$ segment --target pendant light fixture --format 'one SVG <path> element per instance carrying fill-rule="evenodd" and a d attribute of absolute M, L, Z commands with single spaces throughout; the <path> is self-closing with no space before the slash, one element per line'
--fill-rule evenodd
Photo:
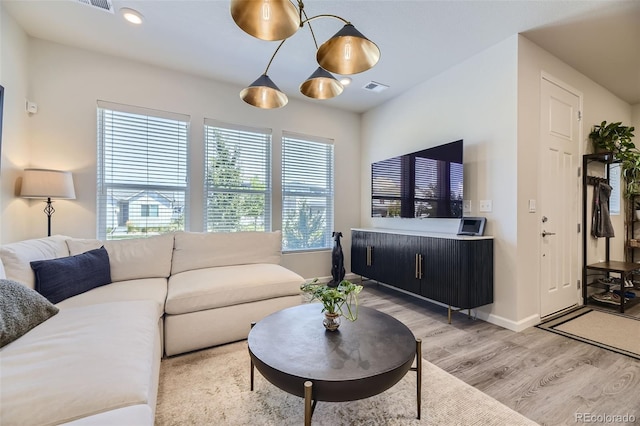
<path fill-rule="evenodd" d="M 247 33 L 257 38 L 268 41 L 283 40 L 293 35 L 300 27 L 301 15 L 294 5 L 290 0 L 232 0 L 230 7 L 231 15 L 238 26 Z"/>
<path fill-rule="evenodd" d="M 329 72 L 345 75 L 355 74 L 371 69 L 380 59 L 380 49 L 361 33 L 348 21 L 336 15 L 322 14 L 308 18 L 301 0 L 297 0 L 297 7 L 290 0 L 231 0 L 230 11 L 235 22 L 244 31 L 257 38 L 270 41 L 282 40 L 272 56 L 264 73 L 248 87 L 241 91 L 240 96 L 243 100 L 253 106 L 266 109 L 283 107 L 288 102 L 288 98 L 267 75 L 270 66 L 283 43 L 307 23 L 316 48 L 316 58 L 320 67 L 306 80 L 300 86 L 300 92 L 313 99 L 330 99 L 342 93 L 345 87 Z M 345 24 L 343 28 L 319 47 L 309 21 L 319 18 L 333 18 L 341 21 Z"/>

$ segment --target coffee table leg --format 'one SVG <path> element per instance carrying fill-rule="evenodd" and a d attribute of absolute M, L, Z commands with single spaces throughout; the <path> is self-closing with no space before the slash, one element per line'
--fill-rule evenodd
<path fill-rule="evenodd" d="M 421 419 L 421 399 L 422 377 L 422 360 L 421 339 L 416 339 L 416 356 L 417 388 L 417 419 Z"/>
<path fill-rule="evenodd" d="M 250 358 L 250 390 L 253 391 L 254 389 L 254 365 L 253 360 L 254 359 Z M 251 322 L 251 328 L 253 328 L 255 326 L 256 322 Z"/>
<path fill-rule="evenodd" d="M 305 381 L 304 386 L 304 405 L 305 409 L 304 418 L 304 426 L 311 426 L 312 408 L 312 381 Z"/>

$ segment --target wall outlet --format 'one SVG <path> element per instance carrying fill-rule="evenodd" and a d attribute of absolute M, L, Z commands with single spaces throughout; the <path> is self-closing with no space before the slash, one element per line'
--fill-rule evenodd
<path fill-rule="evenodd" d="M 471 200 L 463 200 L 463 213 L 471 213 Z"/>
<path fill-rule="evenodd" d="M 479 205 L 479 211 L 482 212 L 491 212 L 492 210 L 492 200 L 480 200 Z"/>

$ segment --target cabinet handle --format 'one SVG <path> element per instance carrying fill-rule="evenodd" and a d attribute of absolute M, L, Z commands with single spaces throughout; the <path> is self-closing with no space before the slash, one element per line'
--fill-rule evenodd
<path fill-rule="evenodd" d="M 419 259 L 419 254 L 416 253 L 415 256 L 415 278 L 418 279 L 419 279 L 419 262 L 418 257 Z"/>
<path fill-rule="evenodd" d="M 422 279 L 423 275 L 423 266 L 422 268 L 423 257 L 420 253 L 419 255 L 419 278 Z"/>
<path fill-rule="evenodd" d="M 366 259 L 366 264 L 367 266 L 371 266 L 371 251 L 372 247 L 371 246 L 367 246 Z"/>

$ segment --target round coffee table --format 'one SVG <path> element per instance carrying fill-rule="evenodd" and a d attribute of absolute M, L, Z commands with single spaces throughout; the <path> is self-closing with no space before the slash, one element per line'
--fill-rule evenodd
<path fill-rule="evenodd" d="M 248 337 L 248 346 L 251 359 L 251 390 L 253 390 L 253 376 L 254 366 L 272 384 L 291 394 L 305 398 L 305 425 L 309 425 L 317 401 L 350 401 L 374 396 L 392 387 L 410 370 L 417 371 L 417 412 L 420 419 L 422 358 L 421 353 L 421 343 L 403 323 L 386 314 L 370 308 L 360 307 L 358 319 L 354 322 L 341 318 L 340 328 L 336 331 L 326 331 L 322 323 L 323 318 L 322 305 L 318 303 L 310 303 L 282 310 L 266 317 L 253 326 Z M 416 367 L 412 368 L 414 357 L 416 361 Z"/>

